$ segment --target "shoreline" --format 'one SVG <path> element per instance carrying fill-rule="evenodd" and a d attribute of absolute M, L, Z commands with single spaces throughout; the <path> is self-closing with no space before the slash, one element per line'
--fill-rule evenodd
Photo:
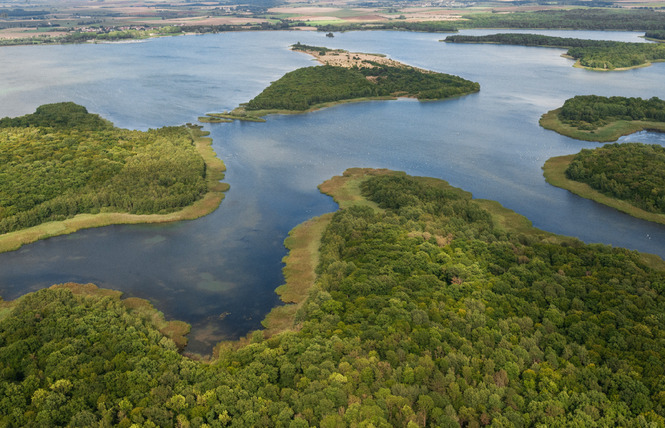
<path fill-rule="evenodd" d="M 549 158 L 542 167 L 546 182 L 553 186 L 561 188 L 586 199 L 589 199 L 639 219 L 661 224 L 665 224 L 665 214 L 651 213 L 634 206 L 628 202 L 605 195 L 589 186 L 588 184 L 568 179 L 565 175 L 565 170 L 576 155 L 574 154 Z"/>
<path fill-rule="evenodd" d="M 586 141 L 603 143 L 608 142 L 613 142 L 619 139 L 620 137 L 642 131 L 665 132 L 665 122 L 639 121 L 635 121 L 617 120 L 609 123 L 592 131 L 585 131 L 566 124 L 560 121 L 558 114 L 561 108 L 550 111 L 542 115 L 539 121 L 540 126 L 546 129 L 551 130 L 567 137 L 579 140 Z"/>
<path fill-rule="evenodd" d="M 223 179 L 226 168 L 222 160 L 217 157 L 212 147 L 212 139 L 207 137 L 207 133 L 201 131 L 196 128 L 190 128 L 195 146 L 206 164 L 206 180 L 208 187 L 208 192 L 192 204 L 178 211 L 166 214 L 149 214 L 143 215 L 115 212 L 92 214 L 78 214 L 73 217 L 60 221 L 47 222 L 36 226 L 0 235 L 0 253 L 18 250 L 24 245 L 52 237 L 70 234 L 83 229 L 107 226 L 117 224 L 136 224 L 163 223 L 184 220 L 192 220 L 206 215 L 217 209 L 229 187 L 228 183 L 218 181 Z"/>

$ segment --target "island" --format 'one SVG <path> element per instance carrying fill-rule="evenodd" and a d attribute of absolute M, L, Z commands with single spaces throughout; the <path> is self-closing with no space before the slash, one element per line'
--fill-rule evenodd
<path fill-rule="evenodd" d="M 210 361 L 197 361 L 178 352 L 178 346 L 158 327 L 159 317 L 120 299 L 119 293 L 72 285 L 45 289 L 0 304 L 0 423 L 9 426 L 92 426 L 101 424 L 123 426 L 331 426 L 570 426 L 634 426 L 644 422 L 658 426 L 665 423 L 662 382 L 665 375 L 664 264 L 658 257 L 556 235 L 533 228 L 528 220 L 490 200 L 478 200 L 440 180 L 385 170 L 352 169 L 320 186 L 340 203 L 341 209 L 306 226 L 311 233 L 294 233 L 287 239 L 291 251 L 285 267 L 301 278 L 305 296 L 271 333 L 257 329 L 241 342 L 220 344 Z M 292 266 L 294 250 L 299 248 L 298 263 Z M 290 294 L 289 284 L 280 293 Z"/>
<path fill-rule="evenodd" d="M 334 50 L 323 47 L 310 46 L 297 43 L 291 49 L 309 54 L 323 65 L 311 67 L 304 67 L 288 73 L 273 83 L 253 99 L 230 112 L 208 114 L 204 121 L 215 121 L 216 118 L 261 121 L 263 116 L 270 114 L 284 114 L 303 113 L 342 103 L 381 99 L 395 99 L 399 97 L 410 97 L 423 101 L 444 99 L 466 95 L 480 90 L 479 84 L 453 75 L 424 70 L 406 65 L 377 54 L 353 53 L 343 50 Z"/>
<path fill-rule="evenodd" d="M 443 41 L 453 43 L 485 43 L 545 47 L 567 48 L 567 53 L 563 56 L 576 60 L 575 66 L 598 71 L 616 71 L 651 65 L 651 63 L 665 61 L 665 45 L 657 43 L 633 43 L 625 42 L 556 37 L 533 34 L 511 33 L 491 34 L 493 35 L 478 36 L 450 35 Z"/>
<path fill-rule="evenodd" d="M 580 140 L 604 142 L 616 141 L 619 137 L 644 130 L 665 131 L 665 102 L 655 96 L 647 100 L 637 97 L 606 97 L 594 95 L 585 95 L 574 97 L 565 101 L 562 107 L 551 111 L 543 115 L 540 120 L 540 125 L 563 135 Z"/>
<path fill-rule="evenodd" d="M 116 128 L 111 123 L 71 102 L 41 105 L 34 113 L 19 117 L 0 119 L 0 251 L 9 251 L 39 239 L 73 232 L 79 229 L 114 224 L 163 222 L 197 218 L 213 211 L 219 205 L 229 185 L 219 182 L 224 176 L 225 166 L 215 155 L 211 147 L 211 140 L 195 125 L 151 129 L 145 132 Z"/>
<path fill-rule="evenodd" d="M 665 148 L 659 145 L 649 145 L 638 143 L 627 143 L 621 144 L 613 143 L 592 150 L 584 149 L 579 154 L 550 158 L 543 167 L 544 175 L 548 183 L 568 190 L 578 195 L 606 205 L 638 218 L 659 223 L 665 224 L 665 178 L 662 171 L 665 166 Z"/>

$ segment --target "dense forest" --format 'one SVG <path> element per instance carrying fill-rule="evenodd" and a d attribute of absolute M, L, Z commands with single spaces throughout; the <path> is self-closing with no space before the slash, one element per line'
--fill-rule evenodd
<path fill-rule="evenodd" d="M 337 211 L 322 238 L 318 279 L 296 318 L 297 329 L 265 339 L 260 331 L 251 335 L 251 343 L 238 349 L 222 347 L 215 362 L 197 363 L 178 354 L 173 342 L 161 335 L 145 318 L 134 316 L 127 307 L 112 297 L 84 297 L 63 289 L 49 289 L 30 294 L 0 310 L 0 424 L 7 426 L 178 426 L 182 427 L 261 426 L 291 427 L 394 426 L 495 426 L 663 426 L 665 422 L 665 274 L 648 267 L 637 252 L 556 237 L 528 228 L 512 229 L 484 208 L 491 206 L 439 181 L 396 174 L 367 177 L 360 187 L 368 201 Z"/>
<path fill-rule="evenodd" d="M 662 41 L 665 41 L 665 30 L 656 30 L 654 31 L 648 31 L 645 33 L 645 37 L 650 39 L 654 39 Z"/>
<path fill-rule="evenodd" d="M 589 68 L 608 70 L 631 67 L 647 64 L 653 61 L 665 61 L 665 44 L 635 43 L 557 37 L 532 34 L 522 34 L 502 33 L 485 36 L 473 36 L 453 35 L 446 37 L 445 42 L 462 43 L 491 43 L 530 46 L 569 48 L 567 55 L 579 61 L 580 65 Z"/>
<path fill-rule="evenodd" d="M 585 149 L 575 156 L 566 170 L 566 175 L 569 179 L 586 183 L 594 189 L 614 198 L 624 200 L 635 206 L 648 212 L 665 213 L 665 148 L 659 145 L 647 145 L 639 143 L 631 143 L 619 144 L 615 143 L 591 150 Z"/>
<path fill-rule="evenodd" d="M 301 68 L 288 73 L 273 83 L 246 105 L 246 110 L 287 110 L 302 111 L 323 103 L 369 97 L 408 96 L 423 100 L 441 99 L 479 91 L 479 84 L 453 75 L 424 71 L 409 67 L 395 67 L 368 61 L 367 67 L 357 67 L 349 68 L 326 65 Z"/>
<path fill-rule="evenodd" d="M 73 103 L 59 103 L 40 106 L 35 113 L 20 117 L 0 119 L 0 234 L 54 220 L 61 220 L 79 213 L 94 213 L 114 211 L 142 214 L 173 212 L 192 203 L 207 192 L 205 163 L 193 144 L 192 134 L 187 127 L 169 127 L 143 132 L 116 128 L 109 122 Z"/>
<path fill-rule="evenodd" d="M 637 97 L 606 97 L 594 95 L 585 95 L 574 97 L 565 101 L 558 114 L 559 119 L 563 122 L 582 130 L 593 130 L 614 121 L 622 120 L 633 121 L 642 121 L 665 122 L 665 101 L 655 97 L 647 100 Z"/>
<path fill-rule="evenodd" d="M 393 21 L 389 22 L 382 22 L 337 24 L 317 25 L 317 30 L 325 32 L 338 31 L 377 30 L 427 32 L 435 33 L 440 32 L 444 33 L 457 31 L 456 27 L 457 23 L 453 23 L 446 21 L 426 21 L 422 22 L 400 21 Z"/>
<path fill-rule="evenodd" d="M 600 30 L 629 30 L 634 31 L 665 30 L 665 15 L 660 12 L 651 10 L 595 8 L 579 8 L 567 10 L 546 10 L 527 12 L 497 13 L 477 13 L 463 15 L 464 21 L 454 22 L 461 28 L 523 28 L 540 29 L 544 28 L 553 29 Z"/>

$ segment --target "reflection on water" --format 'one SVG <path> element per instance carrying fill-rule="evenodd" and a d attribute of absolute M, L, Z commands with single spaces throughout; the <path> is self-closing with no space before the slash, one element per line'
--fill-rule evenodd
<path fill-rule="evenodd" d="M 451 73 L 480 82 L 482 92 L 455 100 L 422 103 L 412 100 L 348 104 L 304 115 L 270 117 L 266 123 L 208 124 L 215 150 L 228 166 L 227 181 L 232 187 L 218 210 L 202 219 L 165 225 L 110 226 L 38 242 L 0 256 L 0 295 L 7 299 L 63 281 L 91 282 L 149 300 L 169 317 L 191 322 L 190 351 L 207 353 L 218 339 L 240 337 L 257 327 L 270 308 L 279 302 L 273 290 L 282 283 L 283 240 L 291 228 L 308 218 L 336 209 L 330 198 L 319 194 L 315 186 L 349 167 L 383 167 L 442 178 L 480 198 L 494 199 L 531 219 L 536 227 L 584 239 L 665 255 L 665 227 L 640 221 L 546 184 L 540 168 L 546 159 L 598 144 L 575 141 L 538 127 L 539 116 L 575 94 L 617 95 L 665 98 L 664 63 L 628 72 L 598 73 L 572 68 L 572 61 L 559 57 L 564 50 L 482 45 L 439 44 L 440 34 L 393 32 L 345 32 L 331 39 L 314 32 L 279 32 L 275 33 L 241 33 L 156 39 L 141 44 L 0 48 L 0 116 L 26 114 L 42 103 L 73 99 L 121 126 L 140 129 L 191 122 L 204 113 L 231 109 L 248 100 L 287 71 L 314 64 L 308 56 L 286 50 L 294 42 L 360 51 L 385 53 L 395 59 L 424 68 Z M 637 33 L 541 32 L 568 37 L 640 40 Z M 621 140 L 663 143 L 663 134 L 639 133 Z"/>

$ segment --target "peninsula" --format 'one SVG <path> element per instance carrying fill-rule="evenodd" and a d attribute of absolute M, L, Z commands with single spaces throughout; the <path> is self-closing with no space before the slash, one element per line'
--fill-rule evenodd
<path fill-rule="evenodd" d="M 323 47 L 309 46 L 298 43 L 292 46 L 293 50 L 310 54 L 323 65 L 311 67 L 304 67 L 288 73 L 273 83 L 253 99 L 230 112 L 208 114 L 204 121 L 216 121 L 220 119 L 231 119 L 261 121 L 263 116 L 270 114 L 285 114 L 302 113 L 319 109 L 342 103 L 381 99 L 395 99 L 399 97 L 411 97 L 422 101 L 443 99 L 465 95 L 479 91 L 479 84 L 453 75 L 424 70 L 403 64 L 378 54 L 351 53 L 344 50 L 334 50 Z"/>
<path fill-rule="evenodd" d="M 14 250 L 25 244 L 48 237 L 70 233 L 80 229 L 114 224 L 164 222 L 197 218 L 214 211 L 221 201 L 228 185 L 219 181 L 224 177 L 225 164 L 214 155 L 210 139 L 195 125 L 162 128 L 145 132 L 119 129 L 97 115 L 88 113 L 85 107 L 67 102 L 40 106 L 35 113 L 20 117 L 0 119 L 0 252 Z"/>

